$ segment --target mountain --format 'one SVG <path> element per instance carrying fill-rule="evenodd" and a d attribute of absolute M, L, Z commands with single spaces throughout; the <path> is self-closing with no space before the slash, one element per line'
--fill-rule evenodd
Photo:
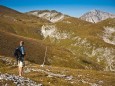
<path fill-rule="evenodd" d="M 31 85 L 29 84 L 41 86 L 43 85 L 48 86 L 96 86 L 100 85 L 105 86 L 114 85 L 114 81 L 115 61 L 115 18 L 111 18 L 95 23 L 88 22 L 74 17 L 66 16 L 60 20 L 55 22 L 52 22 L 44 18 L 26 14 L 25 13 L 21 13 L 17 11 L 4 6 L 0 6 L 0 80 L 1 78 L 0 85 L 8 84 L 6 85 L 12 84 L 10 85 L 15 86 L 16 84 L 23 85 Z M 15 62 L 15 58 L 13 58 L 13 53 L 15 49 L 19 44 L 20 39 L 21 40 L 25 42 L 26 55 L 25 58 L 26 67 L 25 65 L 24 76 L 25 77 L 20 77 L 16 76 L 17 74 L 17 67 Z M 43 66 L 43 64 L 44 60 L 45 62 Z M 42 83 L 43 84 L 38 84 L 38 83 Z"/>
<path fill-rule="evenodd" d="M 97 10 L 93 10 L 91 11 L 86 13 L 80 17 L 80 19 L 90 22 L 95 23 L 99 22 L 103 20 L 105 20 L 109 18 L 115 18 L 115 14 L 112 14 L 105 12 Z"/>
<path fill-rule="evenodd" d="M 55 23 L 53 22 L 57 22 L 61 20 L 62 20 L 68 16 L 66 15 L 61 13 L 54 10 L 38 10 L 34 11 L 31 11 L 26 13 L 26 14 L 31 15 L 38 16 L 36 17 L 41 17 L 41 18 L 49 20 L 49 21 Z"/>
<path fill-rule="evenodd" d="M 57 22 L 53 22 L 53 23 L 48 20 L 41 17 L 37 17 L 32 15 L 24 14 L 26 13 L 21 13 L 6 7 L 2 6 L 0 8 L 2 10 L 0 14 L 0 40 L 1 38 L 0 45 L 0 55 L 5 56 L 13 57 L 12 54 L 14 49 L 18 44 L 19 40 L 24 40 L 25 42 L 25 46 L 27 50 L 27 54 L 26 59 L 29 61 L 39 64 L 41 64 L 43 61 L 46 50 L 46 46 L 47 47 L 47 51 L 46 60 L 45 64 L 53 66 L 62 67 L 67 67 L 76 69 L 89 69 L 93 70 L 110 71 L 115 71 L 114 62 L 115 62 L 114 57 L 115 59 L 114 51 L 115 53 L 114 40 L 114 32 L 113 30 L 115 26 L 114 21 L 114 19 L 106 20 L 109 22 L 98 23 L 94 24 L 80 19 L 78 18 L 68 16 Z M 111 29 L 113 32 L 108 31 L 109 28 L 113 28 Z M 108 40 L 110 41 L 108 43 L 107 39 Z"/>

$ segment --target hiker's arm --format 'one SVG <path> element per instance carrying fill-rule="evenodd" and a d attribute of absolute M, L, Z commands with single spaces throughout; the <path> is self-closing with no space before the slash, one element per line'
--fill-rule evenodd
<path fill-rule="evenodd" d="M 25 55 L 25 52 L 24 47 L 21 47 L 22 55 Z"/>

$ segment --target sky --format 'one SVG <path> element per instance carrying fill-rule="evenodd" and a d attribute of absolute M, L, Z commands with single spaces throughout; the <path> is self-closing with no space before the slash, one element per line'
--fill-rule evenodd
<path fill-rule="evenodd" d="M 59 12 L 61 12 L 68 15 L 76 17 L 80 17 L 82 15 L 87 12 L 95 9 L 100 10 L 105 12 L 109 12 L 110 13 L 115 14 L 115 0 L 0 0 L 0 5 L 3 5 L 16 10 L 20 12 L 26 12 L 34 10 L 55 10 Z"/>

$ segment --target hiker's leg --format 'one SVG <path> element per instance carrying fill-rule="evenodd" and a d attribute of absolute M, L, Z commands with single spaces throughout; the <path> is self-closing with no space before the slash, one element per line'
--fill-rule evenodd
<path fill-rule="evenodd" d="M 20 77 L 20 61 L 18 59 L 18 73 Z"/>
<path fill-rule="evenodd" d="M 21 69 L 21 75 L 25 74 L 23 72 L 23 66 Z"/>
<path fill-rule="evenodd" d="M 19 76 L 22 76 L 22 70 L 23 72 L 22 66 L 23 68 L 22 61 L 18 61 L 18 64 Z"/>
<path fill-rule="evenodd" d="M 24 57 L 22 57 L 22 71 L 21 73 L 23 76 L 24 72 Z"/>
<path fill-rule="evenodd" d="M 22 73 L 22 67 L 19 66 L 19 76 L 22 76 L 21 71 Z"/>

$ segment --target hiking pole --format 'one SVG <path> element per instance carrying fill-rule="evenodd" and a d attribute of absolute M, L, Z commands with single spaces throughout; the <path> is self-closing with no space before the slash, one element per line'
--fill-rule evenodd
<path fill-rule="evenodd" d="M 47 50 L 47 45 L 46 47 L 45 54 L 43 64 L 42 63 L 41 67 L 44 67 L 45 62 L 46 58 Z"/>

